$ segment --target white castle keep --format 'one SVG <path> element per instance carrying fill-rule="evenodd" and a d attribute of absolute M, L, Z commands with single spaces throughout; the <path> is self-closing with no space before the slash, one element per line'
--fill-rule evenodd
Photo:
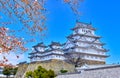
<path fill-rule="evenodd" d="M 53 42 L 48 46 L 46 46 L 42 43 L 40 43 L 35 46 L 33 46 L 33 50 L 30 54 L 30 55 L 29 59 L 30 57 L 31 62 L 42 61 L 46 61 L 54 59 L 61 60 L 67 60 L 66 58 L 66 54 L 77 55 L 81 57 L 82 59 L 86 60 L 86 63 L 89 64 L 105 64 L 105 59 L 109 56 L 105 53 L 109 51 L 103 48 L 104 43 L 102 43 L 101 44 L 100 39 L 102 37 L 95 35 L 95 31 L 96 29 L 92 27 L 92 25 L 87 23 L 77 22 L 75 27 L 71 30 L 73 30 L 73 33 L 67 37 L 67 39 L 66 43 L 63 44 L 65 45 L 62 45 L 58 42 Z M 74 57 L 76 57 L 75 55 Z"/>

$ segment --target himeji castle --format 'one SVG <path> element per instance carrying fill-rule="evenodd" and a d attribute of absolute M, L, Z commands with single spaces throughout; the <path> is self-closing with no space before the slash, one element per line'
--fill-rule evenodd
<path fill-rule="evenodd" d="M 59 60 L 67 60 L 66 55 L 67 54 L 72 55 L 76 55 L 85 60 L 87 64 L 105 64 L 105 61 L 108 56 L 106 53 L 109 51 L 103 48 L 104 44 L 105 43 L 100 42 L 100 38 L 102 37 L 96 35 L 95 32 L 96 29 L 92 27 L 92 25 L 87 23 L 77 22 L 74 28 L 72 28 L 73 32 L 73 33 L 68 36 L 67 39 L 66 43 L 63 44 L 65 45 L 62 45 L 58 42 L 52 42 L 50 45 L 46 46 L 42 43 L 36 44 L 38 45 L 33 46 L 32 52 L 28 55 L 30 55 L 29 57 L 31 61 L 31 62 L 42 61 L 46 61 L 54 59 Z M 70 58 L 74 58 L 77 56 L 74 56 Z"/>

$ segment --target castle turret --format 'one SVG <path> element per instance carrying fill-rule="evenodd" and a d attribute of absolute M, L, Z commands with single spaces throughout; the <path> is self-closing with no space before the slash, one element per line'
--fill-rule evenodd
<path fill-rule="evenodd" d="M 30 56 L 29 57 L 31 61 L 32 62 L 41 61 L 41 56 L 40 58 L 41 54 L 43 54 L 44 53 L 47 47 L 48 46 L 45 46 L 43 42 L 39 43 L 37 45 L 33 46 L 32 51 L 33 52 L 29 53 Z"/>
<path fill-rule="evenodd" d="M 50 47 L 46 49 L 47 45 L 46 47 L 43 43 L 40 43 L 35 46 L 33 46 L 33 50 L 31 54 L 30 52 L 30 57 L 29 57 L 31 60 L 31 62 L 42 61 L 46 61 L 55 59 L 60 60 L 64 60 L 65 59 L 63 50 L 61 49 L 62 47 L 60 46 L 63 46 L 59 43 L 57 42 L 53 42 L 48 46 Z"/>
<path fill-rule="evenodd" d="M 51 49 L 60 49 L 62 45 L 58 42 L 51 42 L 51 44 L 49 45 Z"/>
<path fill-rule="evenodd" d="M 49 44 L 50 49 L 49 50 L 51 58 L 50 59 L 65 60 L 63 59 L 65 59 L 63 50 L 62 49 L 62 45 L 58 42 L 51 42 L 50 46 Z"/>

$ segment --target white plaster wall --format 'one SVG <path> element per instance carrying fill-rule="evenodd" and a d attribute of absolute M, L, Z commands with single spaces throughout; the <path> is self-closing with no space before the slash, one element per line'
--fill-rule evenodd
<path fill-rule="evenodd" d="M 64 48 L 65 49 L 67 49 L 74 46 L 69 40 L 68 40 L 65 45 Z"/>
<path fill-rule="evenodd" d="M 60 46 L 53 45 L 52 48 L 56 49 L 61 48 Z"/>
<path fill-rule="evenodd" d="M 77 35 L 73 37 L 75 41 L 76 40 L 80 39 L 80 36 L 77 36 Z"/>
<path fill-rule="evenodd" d="M 37 50 L 43 52 L 45 51 L 45 48 L 41 47 L 37 47 Z"/>
<path fill-rule="evenodd" d="M 37 61 L 44 61 L 53 59 L 64 60 L 66 58 L 64 56 L 58 55 L 47 55 L 49 56 L 41 57 L 35 57 L 32 59 L 31 60 L 32 62 Z M 43 56 L 42 54 L 41 56 Z"/>
<path fill-rule="evenodd" d="M 62 56 L 56 55 L 50 55 L 45 57 L 39 58 L 39 57 L 35 59 L 31 60 L 34 61 L 43 61 L 55 59 L 62 60 L 66 59 Z"/>
<path fill-rule="evenodd" d="M 103 55 L 107 55 L 105 54 L 107 53 L 99 51 L 92 49 L 88 49 L 76 48 L 77 49 L 73 49 L 75 50 L 73 51 L 80 52 L 91 54 Z"/>
<path fill-rule="evenodd" d="M 74 29 L 73 34 L 84 34 L 91 35 L 95 35 L 94 32 L 95 31 L 87 28 L 80 28 L 75 30 Z"/>
<path fill-rule="evenodd" d="M 82 42 L 79 42 L 75 43 L 75 44 L 82 47 L 86 47 L 90 45 L 90 44 Z"/>
<path fill-rule="evenodd" d="M 65 54 L 61 51 L 59 51 L 55 50 L 55 51 L 48 52 L 40 53 L 36 53 L 36 55 L 43 56 L 48 55 L 53 53 L 60 54 Z"/>

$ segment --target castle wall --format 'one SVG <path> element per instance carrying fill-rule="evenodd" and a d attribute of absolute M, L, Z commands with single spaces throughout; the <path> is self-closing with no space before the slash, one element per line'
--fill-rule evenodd
<path fill-rule="evenodd" d="M 74 73 L 70 74 L 62 75 L 57 76 L 56 78 L 120 78 L 120 65 L 118 66 L 112 67 L 106 68 L 108 67 L 96 69 L 91 70 L 83 71 L 80 73 Z"/>
<path fill-rule="evenodd" d="M 64 69 L 64 70 L 68 70 L 69 73 L 74 72 L 75 68 L 74 65 L 72 65 L 63 61 L 60 61 L 60 60 L 51 60 L 51 61 L 45 61 L 45 62 L 36 62 L 36 63 L 32 63 L 28 65 L 27 69 L 26 69 L 26 72 L 24 73 L 24 76 L 25 76 L 25 74 L 27 71 L 34 71 L 35 69 L 37 69 L 38 66 L 42 66 L 44 68 L 48 70 L 50 69 L 54 70 L 54 71 L 56 74 L 60 74 L 60 70 Z M 24 77 L 23 78 L 24 78 Z"/>
<path fill-rule="evenodd" d="M 14 78 L 25 78 L 23 76 L 26 71 L 28 67 L 28 64 L 20 64 L 22 65 L 18 65 L 18 69 L 16 75 L 15 74 Z M 1 77 L 0 76 L 0 78 L 1 78 Z"/>
<path fill-rule="evenodd" d="M 96 61 L 92 60 L 94 61 L 90 60 L 85 60 L 86 64 L 91 65 L 102 65 L 106 63 L 103 61 L 104 62 L 100 61 Z"/>

